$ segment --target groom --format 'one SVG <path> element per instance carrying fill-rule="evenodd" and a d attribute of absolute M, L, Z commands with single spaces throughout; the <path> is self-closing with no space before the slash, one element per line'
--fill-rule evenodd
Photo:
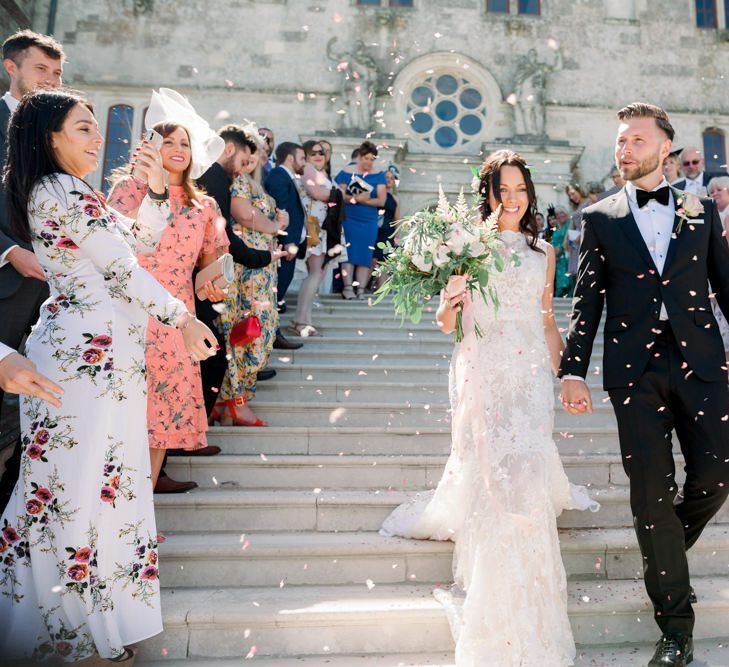
<path fill-rule="evenodd" d="M 568 338 L 559 374 L 562 382 L 561 398 L 565 411 L 574 414 L 592 410 L 590 392 L 584 380 L 605 301 L 607 305 L 603 379 L 617 418 L 623 466 L 630 479 L 630 502 L 644 566 L 644 580 L 662 635 L 650 665 L 683 666 L 692 661 L 694 614 L 686 553 L 729 495 L 729 396 L 724 348 L 709 297 L 709 282 L 723 313 L 729 315 L 729 248 L 713 201 L 671 189 L 662 174 L 662 162 L 671 150 L 674 131 L 664 110 L 653 105 L 636 102 L 620 110 L 615 158 L 626 187 L 584 210 L 582 240 L 577 283 Z M 682 498 L 677 496 L 671 434 L 675 428 L 686 463 L 686 479 Z"/>

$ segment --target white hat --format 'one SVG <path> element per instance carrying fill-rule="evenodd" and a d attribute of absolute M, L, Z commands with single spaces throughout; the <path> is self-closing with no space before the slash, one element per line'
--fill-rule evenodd
<path fill-rule="evenodd" d="M 172 122 L 180 124 L 189 132 L 191 145 L 192 161 L 191 177 L 195 179 L 201 176 L 218 158 L 222 153 L 225 147 L 225 141 L 212 130 L 207 121 L 198 115 L 187 99 L 172 89 L 160 87 L 159 92 L 153 91 L 150 103 L 145 118 L 145 128 L 151 129 L 160 122 Z"/>

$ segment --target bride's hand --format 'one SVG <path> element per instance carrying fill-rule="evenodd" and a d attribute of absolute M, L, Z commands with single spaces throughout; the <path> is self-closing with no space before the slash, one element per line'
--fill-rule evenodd
<path fill-rule="evenodd" d="M 444 300 L 448 303 L 448 307 L 452 309 L 460 309 L 466 298 L 468 275 L 452 275 L 447 282 L 444 292 Z"/>

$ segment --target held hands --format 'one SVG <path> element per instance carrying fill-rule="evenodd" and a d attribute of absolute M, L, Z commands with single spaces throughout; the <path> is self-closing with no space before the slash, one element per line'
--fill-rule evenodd
<path fill-rule="evenodd" d="M 33 252 L 19 246 L 16 246 L 9 251 L 6 257 L 12 266 L 25 278 L 33 278 L 39 280 L 46 281 L 45 275 L 37 258 Z"/>
<path fill-rule="evenodd" d="M 586 382 L 581 380 L 565 379 L 562 383 L 560 398 L 562 405 L 564 411 L 571 415 L 580 414 L 585 412 L 592 413 L 592 405 L 591 394 Z"/>
<path fill-rule="evenodd" d="M 6 392 L 16 394 L 25 394 L 41 398 L 58 408 L 62 407 L 59 398 L 64 392 L 62 388 L 37 371 L 34 363 L 17 352 L 13 352 L 0 361 L 0 387 Z"/>
<path fill-rule="evenodd" d="M 193 361 L 201 361 L 214 356 L 219 348 L 217 341 L 210 329 L 202 322 L 192 315 L 188 315 L 188 317 L 179 328 L 182 334 L 185 345 Z"/>
<path fill-rule="evenodd" d="M 163 168 L 160 154 L 148 142 L 143 140 L 139 143 L 132 156 L 132 166 L 142 181 L 146 182 L 151 190 L 157 194 L 164 194 L 166 185 L 165 173 Z"/>

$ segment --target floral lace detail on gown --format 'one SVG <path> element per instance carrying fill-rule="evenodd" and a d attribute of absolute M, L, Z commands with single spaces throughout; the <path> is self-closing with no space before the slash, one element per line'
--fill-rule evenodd
<path fill-rule="evenodd" d="M 381 535 L 454 541 L 454 588 L 436 591 L 436 598 L 444 605 L 456 643 L 457 667 L 496 665 L 503 667 L 559 667 L 573 664 L 575 649 L 567 612 L 566 576 L 560 553 L 556 519 L 563 509 L 599 509 L 584 488 L 569 484 L 552 437 L 554 417 L 554 393 L 551 366 L 543 328 L 541 299 L 546 280 L 547 255 L 530 249 L 522 233 L 501 232 L 506 269 L 492 277 L 500 302 L 498 311 L 478 297 L 464 310 L 464 340 L 455 346 L 450 370 L 449 389 L 453 421 L 452 451 L 437 489 L 419 494 L 395 510 L 384 522 Z M 484 337 L 475 337 L 473 320 L 478 322 Z M 548 244 L 538 241 L 542 252 Z"/>

